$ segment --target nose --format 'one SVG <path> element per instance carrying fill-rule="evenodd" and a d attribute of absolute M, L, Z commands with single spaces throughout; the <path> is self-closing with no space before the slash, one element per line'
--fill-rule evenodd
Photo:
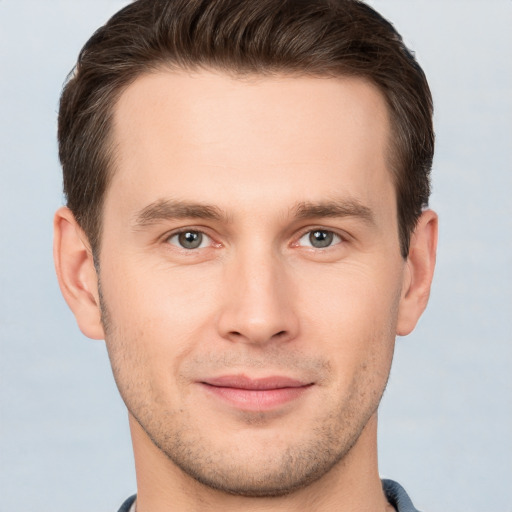
<path fill-rule="evenodd" d="M 259 256 L 252 254 L 244 257 L 239 254 L 232 263 L 227 265 L 223 291 L 218 320 L 218 330 L 220 335 L 229 341 L 260 345 L 275 342 L 281 343 L 291 341 L 299 334 L 299 319 L 295 308 L 292 277 L 278 257 L 268 254 L 263 254 Z"/>

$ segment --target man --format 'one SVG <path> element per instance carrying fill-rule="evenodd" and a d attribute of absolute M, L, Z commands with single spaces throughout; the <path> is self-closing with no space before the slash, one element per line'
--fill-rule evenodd
<path fill-rule="evenodd" d="M 340 511 L 415 511 L 410 499 L 396 482 L 379 480 L 377 464 L 377 410 L 389 373 L 396 336 L 410 333 L 427 304 L 435 260 L 438 217 L 427 208 L 433 147 L 432 102 L 424 74 L 391 25 L 366 5 L 355 0 L 262 0 L 137 0 L 122 10 L 90 38 L 62 95 L 59 117 L 59 142 L 67 204 L 55 216 L 55 261 L 61 289 L 85 336 L 106 340 L 115 380 L 128 409 L 137 473 L 137 493 L 120 508 L 140 512 L 207 510 Z"/>

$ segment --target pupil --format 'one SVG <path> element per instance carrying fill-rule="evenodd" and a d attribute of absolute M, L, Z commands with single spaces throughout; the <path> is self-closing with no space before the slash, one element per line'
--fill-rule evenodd
<path fill-rule="evenodd" d="M 326 231 L 314 231 L 309 236 L 312 246 L 318 248 L 328 247 L 332 243 L 333 237 L 333 233 Z"/>
<path fill-rule="evenodd" d="M 184 232 L 179 235 L 179 242 L 182 247 L 189 249 L 193 249 L 199 247 L 202 241 L 202 234 L 198 232 Z"/>

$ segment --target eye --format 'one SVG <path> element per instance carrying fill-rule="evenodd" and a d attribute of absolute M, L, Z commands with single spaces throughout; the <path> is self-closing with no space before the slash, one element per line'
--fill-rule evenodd
<path fill-rule="evenodd" d="M 340 236 L 331 231 L 322 229 L 315 229 L 304 234 L 299 240 L 299 245 L 320 249 L 329 247 L 336 244 L 340 243 L 342 240 Z"/>
<path fill-rule="evenodd" d="M 199 231 L 191 230 L 187 230 L 175 234 L 170 236 L 167 240 L 170 244 L 177 246 L 184 249 L 190 250 L 202 248 L 206 247 L 211 244 L 211 239 L 205 234 Z"/>

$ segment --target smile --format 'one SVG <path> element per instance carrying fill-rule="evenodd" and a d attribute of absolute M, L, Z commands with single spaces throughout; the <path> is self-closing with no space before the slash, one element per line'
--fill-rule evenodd
<path fill-rule="evenodd" d="M 208 379 L 200 383 L 206 392 L 236 408 L 247 411 L 255 411 L 259 412 L 273 409 L 293 401 L 302 396 L 314 383 L 305 383 L 291 378 L 280 376 L 275 376 L 256 379 L 252 379 L 243 375 L 229 375 Z"/>

